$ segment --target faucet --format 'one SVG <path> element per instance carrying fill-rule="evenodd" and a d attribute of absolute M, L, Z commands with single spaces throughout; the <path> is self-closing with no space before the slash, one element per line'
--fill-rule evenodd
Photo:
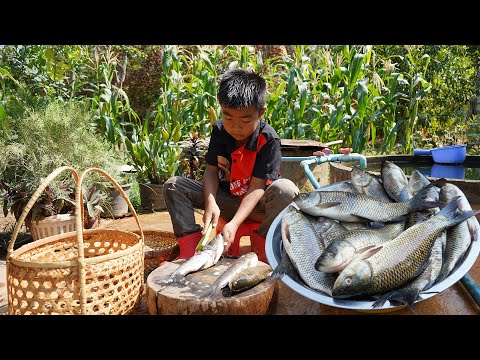
<path fill-rule="evenodd" d="M 322 156 L 296 157 L 282 157 L 282 161 L 300 161 L 300 165 L 304 170 L 308 178 L 312 184 L 315 189 L 319 189 L 321 187 L 315 178 L 309 166 L 316 163 L 321 164 L 325 162 L 346 162 L 359 161 L 360 168 L 365 169 L 367 166 L 367 162 L 366 157 L 357 153 L 349 153 L 347 154 L 326 154 Z"/>

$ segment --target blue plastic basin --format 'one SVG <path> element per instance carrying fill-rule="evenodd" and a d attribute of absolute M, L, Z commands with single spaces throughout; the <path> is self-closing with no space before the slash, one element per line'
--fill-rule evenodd
<path fill-rule="evenodd" d="M 455 145 L 432 149 L 431 152 L 434 162 L 439 163 L 463 163 L 466 157 L 466 144 L 462 145 Z"/>

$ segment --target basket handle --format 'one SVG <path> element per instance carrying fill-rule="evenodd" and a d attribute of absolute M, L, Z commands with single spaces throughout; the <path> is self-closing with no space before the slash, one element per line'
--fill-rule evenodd
<path fill-rule="evenodd" d="M 101 169 L 92 167 L 85 170 L 80 174 L 76 190 L 75 200 L 76 230 L 78 250 L 79 281 L 80 287 L 80 301 L 81 313 L 84 314 L 86 307 L 86 274 L 84 253 L 83 232 L 82 218 L 80 215 L 83 210 L 83 202 L 82 189 L 81 185 L 85 176 L 89 172 L 96 172 L 107 178 L 115 187 L 127 203 L 133 215 L 140 230 L 141 241 L 142 245 L 142 253 L 144 250 L 144 235 L 136 212 L 127 195 L 118 183 L 107 173 Z M 143 276 L 142 281 L 143 283 Z"/>
<path fill-rule="evenodd" d="M 7 258 L 11 259 L 15 242 L 21 227 L 28 214 L 33 206 L 47 186 L 49 185 L 51 181 L 61 173 L 66 170 L 70 171 L 74 178 L 78 189 L 78 183 L 79 177 L 77 172 L 71 167 L 67 166 L 63 166 L 56 169 L 48 176 L 47 176 L 36 190 L 24 208 L 22 213 L 17 221 L 10 241 L 7 250 Z"/>

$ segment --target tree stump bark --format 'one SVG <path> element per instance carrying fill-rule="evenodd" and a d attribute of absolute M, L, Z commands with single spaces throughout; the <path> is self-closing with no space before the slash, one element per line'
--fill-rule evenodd
<path fill-rule="evenodd" d="M 164 262 L 156 269 L 149 274 L 146 285 L 146 301 L 149 314 L 154 315 L 261 315 L 266 313 L 275 289 L 274 282 L 269 277 L 252 288 L 232 296 L 226 297 L 222 295 L 216 300 L 202 296 L 209 287 L 235 260 L 230 258 L 221 258 L 216 265 L 207 269 L 186 275 L 186 285 L 170 284 L 166 286 L 162 284 L 184 260 L 177 260 L 173 262 Z"/>

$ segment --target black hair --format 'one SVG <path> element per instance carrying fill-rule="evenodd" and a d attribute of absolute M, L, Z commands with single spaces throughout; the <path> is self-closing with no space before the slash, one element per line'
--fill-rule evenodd
<path fill-rule="evenodd" d="M 226 72 L 220 82 L 219 90 L 217 96 L 219 103 L 223 106 L 236 109 L 242 109 L 252 106 L 256 106 L 259 112 L 265 107 L 266 91 L 266 82 L 264 78 L 252 71 L 246 69 L 236 68 Z"/>

